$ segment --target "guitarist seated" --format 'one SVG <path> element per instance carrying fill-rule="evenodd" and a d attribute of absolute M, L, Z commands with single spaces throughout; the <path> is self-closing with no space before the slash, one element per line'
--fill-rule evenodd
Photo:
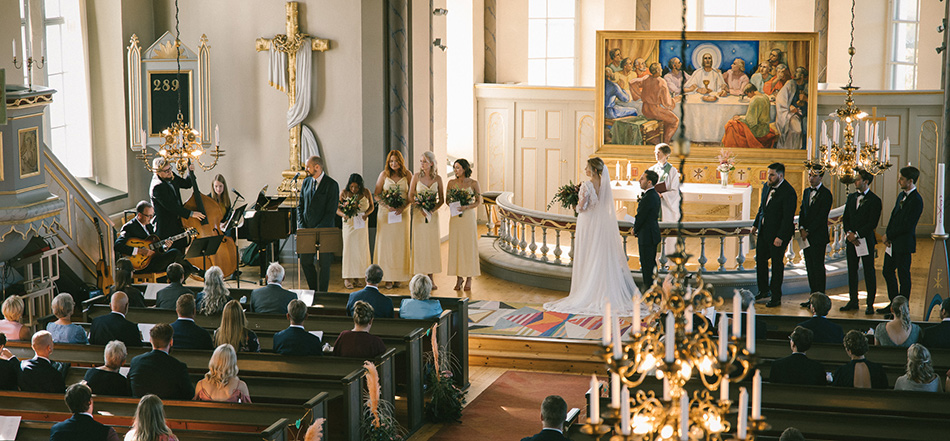
<path fill-rule="evenodd" d="M 154 226 L 149 222 L 154 216 L 154 209 L 151 203 L 143 200 L 136 205 L 136 216 L 122 226 L 120 233 L 114 244 L 114 249 L 117 255 L 129 256 L 136 268 L 135 273 L 146 273 L 163 272 L 170 263 L 180 263 L 186 270 L 195 268 L 183 258 L 183 251 L 171 247 L 173 240 L 166 239 L 162 245 L 158 246 L 159 250 L 154 250 L 145 245 L 161 241 L 155 235 Z M 134 247 L 129 244 L 131 238 L 138 247 Z M 143 266 L 143 260 L 148 263 Z"/>

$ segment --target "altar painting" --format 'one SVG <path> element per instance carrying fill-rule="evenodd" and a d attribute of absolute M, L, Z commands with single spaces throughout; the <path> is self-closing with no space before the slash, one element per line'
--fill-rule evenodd
<path fill-rule="evenodd" d="M 708 147 L 738 149 L 785 150 L 806 150 L 807 136 L 815 128 L 817 77 L 815 73 L 817 33 L 687 33 L 684 49 L 679 32 L 622 32 L 600 31 L 598 35 L 597 109 L 603 129 L 598 135 L 602 145 L 630 146 L 633 153 L 662 142 L 670 143 L 679 132 L 681 114 L 685 120 L 685 134 L 694 148 Z"/>

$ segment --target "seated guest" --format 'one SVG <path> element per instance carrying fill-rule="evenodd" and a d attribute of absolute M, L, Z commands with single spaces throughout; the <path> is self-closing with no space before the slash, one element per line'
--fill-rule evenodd
<path fill-rule="evenodd" d="M 130 431 L 124 436 L 124 441 L 177 441 L 178 439 L 166 424 L 163 404 L 161 399 L 153 393 L 142 397 L 138 404 L 135 414 L 133 425 Z"/>
<path fill-rule="evenodd" d="M 813 343 L 841 343 L 843 338 L 843 331 L 841 326 L 830 321 L 825 317 L 831 308 L 831 300 L 823 293 L 817 292 L 810 295 L 809 308 L 813 314 L 812 318 L 797 325 L 813 330 L 814 336 Z"/>
<path fill-rule="evenodd" d="M 246 383 L 237 377 L 238 369 L 235 349 L 229 344 L 222 344 L 216 348 L 209 362 L 209 370 L 196 386 L 193 399 L 200 401 L 234 402 L 241 403 L 251 403 Z"/>
<path fill-rule="evenodd" d="M 176 348 L 181 349 L 197 349 L 210 350 L 214 348 L 211 334 L 206 330 L 196 324 L 194 320 L 195 314 L 195 297 L 191 294 L 184 294 L 177 299 L 176 306 L 176 310 L 178 315 L 178 319 L 170 325 L 174 331 L 173 336 Z"/>
<path fill-rule="evenodd" d="M 793 427 L 789 427 L 780 435 L 779 441 L 806 441 L 803 435 L 799 429 Z"/>
<path fill-rule="evenodd" d="M 274 335 L 273 342 L 275 352 L 284 355 L 299 356 L 322 355 L 322 343 L 321 338 L 306 331 L 303 325 L 304 320 L 307 318 L 307 307 L 304 302 L 294 298 L 288 305 L 287 310 L 287 317 L 290 322 L 290 326 Z"/>
<path fill-rule="evenodd" d="M 950 348 L 950 297 L 943 300 L 940 311 L 941 323 L 930 327 L 924 330 L 923 334 L 920 340 L 921 344 L 929 348 L 938 348 L 945 349 Z"/>
<path fill-rule="evenodd" d="M 877 324 L 874 332 L 875 342 L 877 345 L 886 346 L 909 347 L 918 341 L 921 333 L 921 329 L 918 325 L 911 322 L 908 301 L 906 297 L 902 296 L 896 296 L 891 303 L 891 308 L 894 318 L 886 322 Z"/>
<path fill-rule="evenodd" d="M 128 308 L 128 298 L 124 292 L 119 291 L 112 294 L 110 303 L 111 313 L 106 315 L 94 318 L 91 323 L 89 343 L 95 345 L 104 345 L 113 340 L 119 340 L 126 344 L 127 347 L 137 347 L 143 345 L 141 334 L 137 325 L 125 318 Z"/>
<path fill-rule="evenodd" d="M 115 283 L 110 287 L 108 292 L 113 293 L 120 291 L 124 292 L 128 297 L 130 307 L 146 307 L 144 296 L 142 292 L 133 286 L 133 273 L 134 269 L 131 262 L 128 258 L 121 258 L 116 261 L 114 275 Z"/>
<path fill-rule="evenodd" d="M 30 339 L 30 329 L 23 326 L 20 322 L 25 306 L 24 302 L 20 296 L 12 295 L 4 300 L 0 309 L 4 318 L 0 323 L 0 333 L 5 334 L 8 341 L 21 341 Z"/>
<path fill-rule="evenodd" d="M 354 304 L 353 311 L 354 328 L 350 330 L 345 330 L 340 333 L 334 345 L 332 354 L 336 356 L 368 359 L 377 357 L 386 351 L 385 343 L 380 338 L 369 333 L 374 315 L 373 307 L 367 302 L 360 300 Z"/>
<path fill-rule="evenodd" d="M 225 304 L 231 300 L 229 292 L 224 282 L 222 270 L 216 266 L 212 266 L 205 272 L 204 287 L 203 291 L 199 292 L 196 298 L 196 303 L 198 312 L 203 315 L 212 315 L 220 313 L 223 309 Z"/>
<path fill-rule="evenodd" d="M 105 365 L 94 369 L 88 369 L 83 379 L 84 383 L 88 385 L 96 395 L 132 396 L 131 386 L 128 378 L 120 373 L 120 369 L 125 362 L 127 355 L 127 349 L 124 343 L 116 340 L 108 343 L 104 351 L 104 357 Z"/>
<path fill-rule="evenodd" d="M 215 345 L 229 344 L 236 348 L 240 352 L 260 352 L 260 345 L 257 335 L 252 331 L 247 328 L 247 323 L 245 314 L 238 301 L 232 300 L 226 304 L 222 313 L 221 324 L 214 334 L 213 339 Z"/>
<path fill-rule="evenodd" d="M 885 389 L 889 388 L 887 377 L 883 367 L 879 364 L 866 360 L 865 356 L 869 348 L 866 336 L 857 330 L 850 330 L 843 339 L 843 344 L 846 352 L 851 359 L 849 363 L 837 369 L 833 379 L 833 386 L 844 387 Z M 813 296 L 812 303 L 815 300 Z"/>
<path fill-rule="evenodd" d="M 54 346 L 52 337 L 48 331 L 40 331 L 32 336 L 32 348 L 36 355 L 32 358 L 21 363 L 21 369 L 18 380 L 20 390 L 26 392 L 37 392 L 64 393 L 66 388 L 64 378 L 60 363 L 53 364 L 49 358 Z"/>
<path fill-rule="evenodd" d="M 52 311 L 58 320 L 47 325 L 46 330 L 50 332 L 55 343 L 74 344 L 88 344 L 86 332 L 80 325 L 72 324 L 71 319 L 74 309 L 74 301 L 72 296 L 67 293 L 62 293 L 53 298 L 52 305 Z"/>
<path fill-rule="evenodd" d="M 14 391 L 18 389 L 18 378 L 20 370 L 20 362 L 14 354 L 9 349 L 5 348 L 6 342 L 6 336 L 0 332 L 0 390 L 10 390 Z"/>
<path fill-rule="evenodd" d="M 190 289 L 186 288 L 182 283 L 184 279 L 184 269 L 179 263 L 173 263 L 168 265 L 166 272 L 166 276 L 170 284 L 156 293 L 156 302 L 155 307 L 161 309 L 175 309 L 177 300 L 181 295 L 193 293 Z"/>
<path fill-rule="evenodd" d="M 402 300 L 399 313 L 400 318 L 409 319 L 427 319 L 439 317 L 442 312 L 441 303 L 437 300 L 429 300 L 432 287 L 432 281 L 425 275 L 417 274 L 410 280 L 409 287 L 412 298 Z"/>
<path fill-rule="evenodd" d="M 769 382 L 774 383 L 808 385 L 827 385 L 824 367 L 819 362 L 809 359 L 805 353 L 812 346 L 813 331 L 798 325 L 789 336 L 792 355 L 773 361 L 771 365 Z"/>
<path fill-rule="evenodd" d="M 354 313 L 354 306 L 357 301 L 364 301 L 370 304 L 373 308 L 377 317 L 384 318 L 394 318 L 394 309 L 392 300 L 378 291 L 378 284 L 383 280 L 383 270 L 378 264 L 372 264 L 367 269 L 365 273 L 366 279 L 366 286 L 362 289 L 350 294 L 347 304 L 347 314 L 352 317 Z"/>
<path fill-rule="evenodd" d="M 288 303 L 298 296 L 294 293 L 285 289 L 281 286 L 285 273 L 284 269 L 278 262 L 272 262 L 267 269 L 267 285 L 252 291 L 248 312 L 262 313 L 281 314 L 286 312 Z"/>
<path fill-rule="evenodd" d="M 52 426 L 50 433 L 50 441 L 119 441 L 120 437 L 113 428 L 93 420 L 93 405 L 92 390 L 86 385 L 79 382 L 70 386 L 65 393 L 65 401 L 73 417 Z"/>
<path fill-rule="evenodd" d="M 749 289 L 741 289 L 737 292 L 741 299 L 740 304 L 743 312 L 740 315 L 740 323 L 741 335 L 746 335 L 747 329 L 747 311 L 750 304 L 754 303 L 754 295 Z M 767 339 L 768 329 L 767 323 L 756 314 L 755 323 L 756 340 L 762 340 Z M 715 316 L 715 322 L 711 325 L 714 335 L 718 336 L 718 332 L 720 319 L 728 319 L 728 315 L 724 312 L 717 312 Z M 697 314 L 694 314 L 694 327 L 700 325 L 696 318 Z"/>
<path fill-rule="evenodd" d="M 153 350 L 132 359 L 129 375 L 133 396 L 140 397 L 149 394 L 155 394 L 164 399 L 173 399 L 188 400 L 193 397 L 193 387 L 188 375 L 187 366 L 168 354 L 173 344 L 173 328 L 167 323 L 158 323 L 150 331 L 150 339 Z"/>
<path fill-rule="evenodd" d="M 563 435 L 564 425 L 567 415 L 568 407 L 564 399 L 557 395 L 550 395 L 545 398 L 541 405 L 541 419 L 543 426 L 542 431 L 530 437 L 525 437 L 520 441 L 566 441 L 569 439 Z"/>
<path fill-rule="evenodd" d="M 915 343 L 908 348 L 907 355 L 907 362 L 905 374 L 901 376 L 896 380 L 894 390 L 906 390 L 930 392 L 942 392 L 939 376 L 935 374 L 932 364 L 931 354 L 927 348 L 920 344 Z"/>

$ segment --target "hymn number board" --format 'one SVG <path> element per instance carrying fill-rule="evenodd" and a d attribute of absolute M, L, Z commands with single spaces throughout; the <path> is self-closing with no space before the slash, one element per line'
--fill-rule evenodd
<path fill-rule="evenodd" d="M 141 134 L 144 129 L 146 134 L 145 145 L 157 150 L 163 141 L 160 133 L 177 121 L 180 107 L 182 120 L 201 133 L 201 143 L 210 147 L 211 142 L 210 97 L 210 48 L 206 37 L 202 36 L 196 54 L 182 42 L 180 46 L 181 53 L 180 64 L 176 57 L 175 36 L 167 32 L 144 51 L 139 45 L 137 37 L 133 35 L 127 52 L 129 99 L 130 143 L 134 148 L 143 145 Z"/>

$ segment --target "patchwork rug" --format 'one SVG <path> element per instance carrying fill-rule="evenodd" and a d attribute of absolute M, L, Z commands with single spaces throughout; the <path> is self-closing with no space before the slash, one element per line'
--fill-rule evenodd
<path fill-rule="evenodd" d="M 602 317 L 551 312 L 545 311 L 541 304 L 493 301 L 472 301 L 469 306 L 469 335 L 498 335 L 601 340 Z M 621 318 L 621 332 L 625 333 L 631 325 L 629 319 Z"/>

